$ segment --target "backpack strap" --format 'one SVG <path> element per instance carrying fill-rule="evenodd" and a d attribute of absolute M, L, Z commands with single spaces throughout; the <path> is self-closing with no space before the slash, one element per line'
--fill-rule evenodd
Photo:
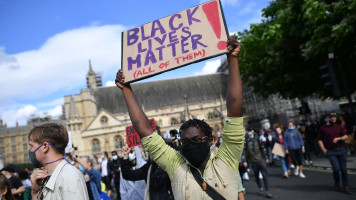
<path fill-rule="evenodd" d="M 197 182 L 201 187 L 208 195 L 210 197 L 215 200 L 226 200 L 223 196 L 212 187 L 208 184 L 202 179 L 200 174 L 196 168 L 190 166 L 190 169 L 194 177 Z"/>

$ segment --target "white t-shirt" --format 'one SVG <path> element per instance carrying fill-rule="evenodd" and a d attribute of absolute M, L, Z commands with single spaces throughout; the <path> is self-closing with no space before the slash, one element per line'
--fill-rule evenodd
<path fill-rule="evenodd" d="M 101 163 L 101 176 L 104 177 L 104 176 L 108 176 L 108 172 L 107 167 L 108 160 L 103 160 Z"/>

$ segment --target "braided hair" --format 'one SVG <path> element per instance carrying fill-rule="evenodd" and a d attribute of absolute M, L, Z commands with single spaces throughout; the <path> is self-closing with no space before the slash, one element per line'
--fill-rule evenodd
<path fill-rule="evenodd" d="M 184 131 L 190 127 L 195 127 L 202 130 L 206 136 L 212 137 L 212 128 L 203 120 L 195 119 L 191 119 L 182 124 L 179 130 L 179 134 L 181 135 L 183 131 Z"/>

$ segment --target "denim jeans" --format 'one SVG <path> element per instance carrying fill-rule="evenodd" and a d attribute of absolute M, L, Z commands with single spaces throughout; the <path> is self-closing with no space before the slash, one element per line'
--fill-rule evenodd
<path fill-rule="evenodd" d="M 328 158 L 332 167 L 333 171 L 333 173 L 334 181 L 338 183 L 340 179 L 339 173 L 341 170 L 343 186 L 345 187 L 349 187 L 349 183 L 347 171 L 346 162 L 346 157 L 347 153 L 345 149 L 346 148 L 342 148 L 338 150 L 327 150 L 326 155 Z"/>
<path fill-rule="evenodd" d="M 281 163 L 282 168 L 284 173 L 288 173 L 289 168 L 290 170 L 290 165 L 288 159 L 288 155 L 287 155 L 284 157 L 278 156 L 279 159 Z"/>

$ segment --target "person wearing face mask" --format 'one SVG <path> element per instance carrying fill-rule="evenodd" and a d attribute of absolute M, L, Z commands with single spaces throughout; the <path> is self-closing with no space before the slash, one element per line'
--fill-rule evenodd
<path fill-rule="evenodd" d="M 288 125 L 288 129 L 285 131 L 284 136 L 284 146 L 286 153 L 290 155 L 293 165 L 296 166 L 294 173 L 295 176 L 299 176 L 301 178 L 305 178 L 305 176 L 303 173 L 303 153 L 305 153 L 305 149 L 304 144 L 301 133 L 296 129 L 293 122 L 289 122 Z"/>
<path fill-rule="evenodd" d="M 266 149 L 263 145 L 262 143 L 257 137 L 254 132 L 254 130 L 248 129 L 248 131 L 247 135 L 248 135 L 246 143 L 244 149 L 246 160 L 245 162 L 247 162 L 251 163 L 251 167 L 252 167 L 256 183 L 259 189 L 258 194 L 259 195 L 263 195 L 264 191 L 259 177 L 259 173 L 260 171 L 263 177 L 263 183 L 265 190 L 265 194 L 267 198 L 272 198 L 273 196 L 270 190 L 268 178 L 267 168 L 266 163 L 268 163 L 269 162 Z"/>
<path fill-rule="evenodd" d="M 95 161 L 95 160 L 94 156 L 85 156 L 77 157 L 74 148 L 70 148 L 69 151 L 72 158 L 73 158 L 77 165 L 79 170 L 83 173 L 87 188 L 89 197 L 90 200 L 100 200 L 101 186 L 100 182 L 101 180 L 101 176 L 99 171 L 94 169 L 92 165 Z"/>
<path fill-rule="evenodd" d="M 112 154 L 111 161 L 109 164 L 110 174 L 111 172 L 111 178 L 113 175 L 115 189 L 116 193 L 117 200 L 120 200 L 120 170 L 122 159 L 123 158 L 119 157 L 117 151 L 112 151 L 111 154 Z"/>
<path fill-rule="evenodd" d="M 270 124 L 268 123 L 266 124 L 264 124 L 262 131 L 259 138 L 262 143 L 262 144 L 266 150 L 267 158 L 270 162 L 269 161 L 269 165 L 273 165 L 274 164 L 272 151 L 273 147 L 273 142 L 272 130 L 270 128 Z"/>
<path fill-rule="evenodd" d="M 66 147 L 68 142 L 68 135 L 64 126 L 53 123 L 47 123 L 36 127 L 31 130 L 28 137 L 30 147 L 29 152 L 29 158 L 31 163 L 35 169 L 31 177 L 32 190 L 31 191 L 32 199 L 34 200 L 45 199 L 43 200 L 52 199 L 66 199 L 85 200 L 89 199 L 87 190 L 84 178 L 81 172 L 78 170 L 67 161 L 64 156 Z"/>
<path fill-rule="evenodd" d="M 318 134 L 318 143 L 322 151 L 327 157 L 329 160 L 333 170 L 334 186 L 335 190 L 341 190 L 340 185 L 340 176 L 339 174 L 341 170 L 342 179 L 344 190 L 344 192 L 348 194 L 352 194 L 351 190 L 349 187 L 349 182 L 348 177 L 346 160 L 347 154 L 343 141 L 347 140 L 348 136 L 345 130 L 340 125 L 336 123 L 337 117 L 337 113 L 330 113 L 328 119 L 328 123 L 320 127 Z"/>
<path fill-rule="evenodd" d="M 148 119 L 135 99 L 131 86 L 128 84 L 124 84 L 125 78 L 121 69 L 118 71 L 115 82 L 117 86 L 123 93 L 128 109 L 131 121 L 136 131 L 140 136 L 143 144 L 148 152 L 153 158 L 157 164 L 167 172 L 171 180 L 172 188 L 175 199 L 236 199 L 238 195 L 238 168 L 244 141 L 244 131 L 242 113 L 242 84 L 239 70 L 238 57 L 240 52 L 241 46 L 237 40 L 236 36 L 230 36 L 227 42 L 227 50 L 230 51 L 227 56 L 229 71 L 229 78 L 226 98 L 227 108 L 227 117 L 225 120 L 222 136 L 224 137 L 219 149 L 216 153 L 210 153 L 210 146 L 213 144 L 212 131 L 211 127 L 203 120 L 191 119 L 185 122 L 180 128 L 179 135 L 180 133 L 181 154 L 169 147 L 157 133 L 153 131 Z"/>
<path fill-rule="evenodd" d="M 6 176 L 1 173 L 0 174 L 0 200 L 15 200 L 14 196 L 12 194 L 11 190 L 11 186 L 10 182 L 6 177 Z"/>

